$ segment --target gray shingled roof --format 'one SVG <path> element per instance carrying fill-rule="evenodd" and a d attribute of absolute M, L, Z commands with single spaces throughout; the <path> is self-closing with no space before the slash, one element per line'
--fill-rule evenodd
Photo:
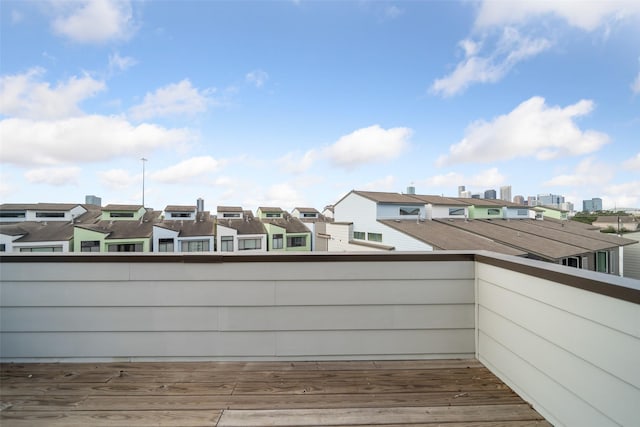
<path fill-rule="evenodd" d="M 510 255 L 525 256 L 527 252 L 491 240 L 451 226 L 435 221 L 395 220 L 379 220 L 379 222 L 413 237 L 430 245 L 439 250 L 487 250 Z"/>
<path fill-rule="evenodd" d="M 298 210 L 298 212 L 303 213 L 313 213 L 320 214 L 320 213 L 317 209 L 313 208 L 305 207 L 297 207 L 293 210 Z"/>
<path fill-rule="evenodd" d="M 164 211 L 167 212 L 191 212 L 195 211 L 198 207 L 191 205 L 169 205 L 165 207 Z"/>
<path fill-rule="evenodd" d="M 268 212 L 271 213 L 281 213 L 284 211 L 279 207 L 258 207 L 259 210 L 264 213 Z"/>
<path fill-rule="evenodd" d="M 434 205 L 451 206 L 468 206 L 473 203 L 467 199 L 457 199 L 445 197 L 434 195 L 410 195 L 414 198 L 426 203 Z"/>
<path fill-rule="evenodd" d="M 0 211 L 30 210 L 62 211 L 68 211 L 78 206 L 84 206 L 79 203 L 72 204 L 64 203 L 47 203 L 25 204 L 15 204 L 8 203 L 0 205 Z"/>
<path fill-rule="evenodd" d="M 244 218 L 218 218 L 217 223 L 222 226 L 237 230 L 238 235 L 261 234 L 267 234 L 264 224 L 259 220 L 255 219 L 251 211 L 244 211 Z"/>
<path fill-rule="evenodd" d="M 138 211 L 141 207 L 142 209 L 142 205 L 127 205 L 113 204 L 109 204 L 102 208 L 103 211 Z"/>
<path fill-rule="evenodd" d="M 243 212 L 243 211 L 242 207 L 236 206 L 219 206 L 218 205 L 217 210 L 218 213 L 223 212 Z"/>
<path fill-rule="evenodd" d="M 380 203 L 407 204 L 423 204 L 420 200 L 416 200 L 416 199 L 409 195 L 397 193 L 389 192 L 382 192 L 364 191 L 354 190 L 351 192 L 371 200 Z"/>
<path fill-rule="evenodd" d="M 261 222 L 275 225 L 281 227 L 285 229 L 287 233 L 310 233 L 310 230 L 304 224 L 301 220 L 286 213 L 285 213 L 283 218 L 265 218 L 261 219 Z"/>
<path fill-rule="evenodd" d="M 107 234 L 106 240 L 115 239 L 150 238 L 153 232 L 153 225 L 158 222 L 161 212 L 148 209 L 141 220 L 101 220 L 91 224 L 77 224 L 78 227 L 97 232 Z"/>
<path fill-rule="evenodd" d="M 515 230 L 492 223 L 507 220 L 444 220 L 440 219 L 435 221 L 473 233 L 477 235 L 485 237 L 499 243 L 523 250 L 532 255 L 542 258 L 556 261 L 566 257 L 582 255 L 591 252 L 582 246 L 578 246 L 555 240 L 550 240 L 535 233 Z"/>
<path fill-rule="evenodd" d="M 206 211 L 197 213 L 195 220 L 166 220 L 153 224 L 156 226 L 178 232 L 179 237 L 213 236 L 215 233 L 215 224 L 213 218 L 208 211 Z"/>

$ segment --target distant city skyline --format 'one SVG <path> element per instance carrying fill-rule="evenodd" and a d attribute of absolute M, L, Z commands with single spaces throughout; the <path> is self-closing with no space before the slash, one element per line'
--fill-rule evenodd
<path fill-rule="evenodd" d="M 102 198 L 103 204 L 192 204 L 199 196 L 212 205 L 238 204 L 252 210 L 259 206 L 323 206 L 334 203 L 353 189 L 402 192 L 412 184 L 418 193 L 454 196 L 462 182 L 473 195 L 511 184 L 514 195 L 560 194 L 579 208 L 584 200 L 600 197 L 605 209 L 617 206 L 640 207 L 640 37 L 640 1 L 507 2 L 474 0 L 437 2 L 352 1 L 348 2 L 288 1 L 195 2 L 106 0 L 62 2 L 3 0 L 0 15 L 0 203 L 81 202 L 90 193 Z"/>

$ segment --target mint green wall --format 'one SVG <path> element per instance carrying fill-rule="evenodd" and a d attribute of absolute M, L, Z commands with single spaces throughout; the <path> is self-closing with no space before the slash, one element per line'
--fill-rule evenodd
<path fill-rule="evenodd" d="M 107 211 L 103 210 L 101 218 L 102 220 L 113 221 L 124 221 L 122 220 L 129 221 L 140 220 L 143 216 L 146 211 L 144 207 L 141 207 L 138 211 L 134 212 L 133 217 L 125 218 L 119 218 L 117 217 L 113 218 L 110 216 L 111 212 L 118 213 L 126 213 L 132 211 L 111 210 Z"/>
<path fill-rule="evenodd" d="M 105 240 L 105 247 L 104 252 L 108 251 L 107 246 L 111 244 L 136 244 L 143 243 L 143 252 L 151 252 L 150 247 L 151 249 L 150 242 L 151 238 L 130 238 L 128 239 L 111 239 Z"/>
<path fill-rule="evenodd" d="M 268 211 L 263 212 L 259 207 L 256 212 L 256 216 L 261 219 L 266 219 L 267 217 L 266 215 Z M 280 212 L 280 218 L 283 218 L 284 213 L 282 212 Z"/>
<path fill-rule="evenodd" d="M 311 251 L 311 237 L 310 233 L 289 233 L 285 235 L 285 241 L 284 243 L 286 252 L 287 251 L 293 251 L 298 252 Z M 297 236 L 306 236 L 306 240 L 305 241 L 306 245 L 305 246 L 295 247 L 287 247 L 287 243 L 286 238 L 289 237 L 295 237 Z"/>
<path fill-rule="evenodd" d="M 502 218 L 502 209 L 499 207 L 469 206 L 469 219 L 483 219 Z M 497 209 L 497 214 L 489 214 L 489 209 Z"/>
<path fill-rule="evenodd" d="M 81 241 L 100 241 L 100 252 L 106 252 L 105 240 L 106 234 L 89 230 L 82 228 L 78 227 L 74 227 L 74 239 L 73 252 L 81 252 Z"/>
<path fill-rule="evenodd" d="M 283 228 L 274 224 L 264 223 L 265 228 L 267 232 L 268 247 L 268 251 L 282 251 L 286 250 L 286 230 Z M 283 234 L 283 249 L 273 249 L 273 234 Z"/>
<path fill-rule="evenodd" d="M 565 220 L 568 219 L 568 213 L 566 212 L 561 211 L 553 209 L 548 209 L 544 207 L 538 207 L 544 210 L 544 217 L 549 218 L 561 220 Z"/>
<path fill-rule="evenodd" d="M 151 238 L 139 238 L 117 239 L 106 239 L 107 235 L 99 232 L 93 231 L 78 227 L 74 227 L 74 245 L 73 252 L 81 252 L 81 241 L 100 241 L 100 252 L 108 252 L 107 244 L 119 244 L 123 243 L 128 244 L 134 244 L 143 243 L 143 252 L 150 252 L 151 244 Z"/>

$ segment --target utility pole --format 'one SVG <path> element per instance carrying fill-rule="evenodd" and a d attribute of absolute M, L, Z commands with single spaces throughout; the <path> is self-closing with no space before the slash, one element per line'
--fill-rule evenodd
<path fill-rule="evenodd" d="M 145 204 L 145 163 L 149 160 L 143 157 L 140 159 L 142 162 L 142 205 L 144 208 Z"/>

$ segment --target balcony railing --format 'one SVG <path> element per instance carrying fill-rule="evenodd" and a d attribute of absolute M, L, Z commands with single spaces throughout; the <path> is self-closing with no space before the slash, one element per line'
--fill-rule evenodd
<path fill-rule="evenodd" d="M 7 255 L 0 257 L 0 357 L 2 362 L 206 360 L 356 360 L 477 358 L 554 425 L 634 425 L 640 416 L 640 282 L 633 280 L 485 252 L 439 252 L 433 253 L 257 255 Z"/>

